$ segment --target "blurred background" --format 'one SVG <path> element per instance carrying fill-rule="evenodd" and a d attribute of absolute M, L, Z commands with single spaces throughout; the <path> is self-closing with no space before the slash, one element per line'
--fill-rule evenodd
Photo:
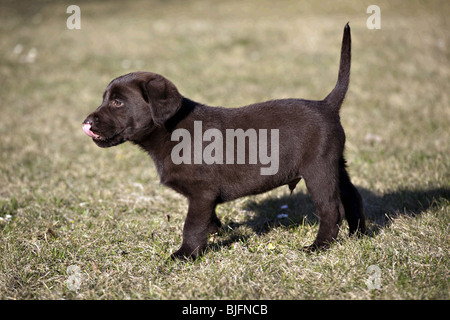
<path fill-rule="evenodd" d="M 184 200 L 173 192 L 161 187 L 151 160 L 137 148 L 128 144 L 109 149 L 100 149 L 82 132 L 81 123 L 101 102 L 103 91 L 112 78 L 137 70 L 157 72 L 171 80 L 185 96 L 208 105 L 234 107 L 275 98 L 323 99 L 336 83 L 343 27 L 349 21 L 352 31 L 352 64 L 350 88 L 341 111 L 342 122 L 347 135 L 346 152 L 353 181 L 363 194 L 370 223 L 380 224 L 386 213 L 411 210 L 420 213 L 421 204 L 440 198 L 448 200 L 436 206 L 447 218 L 450 177 L 449 153 L 450 1 L 331 1 L 271 1 L 267 0 L 223 1 L 84 1 L 0 0 L 0 217 L 10 216 L 15 223 L 3 228 L 4 238 L 34 239 L 50 226 L 64 239 L 75 238 L 82 242 L 82 235 L 69 233 L 79 225 L 85 237 L 96 237 L 97 227 L 108 234 L 108 217 L 124 211 L 131 214 L 127 224 L 138 228 L 161 228 L 179 238 L 186 207 Z M 368 29 L 369 5 L 377 5 L 381 11 L 380 29 Z M 68 29 L 72 14 L 66 12 L 70 4 L 80 7 L 80 29 Z M 286 196 L 288 189 L 254 198 L 257 204 L 264 199 Z M 3 257 L 17 257 L 28 250 L 12 251 L 3 243 Z M 166 228 L 166 212 L 170 212 L 177 229 Z M 38 260 L 22 264 L 40 267 Z M 164 246 L 169 251 L 180 239 Z M 231 207 L 225 206 L 222 215 L 226 216 Z M 303 184 L 297 192 L 307 194 Z"/>

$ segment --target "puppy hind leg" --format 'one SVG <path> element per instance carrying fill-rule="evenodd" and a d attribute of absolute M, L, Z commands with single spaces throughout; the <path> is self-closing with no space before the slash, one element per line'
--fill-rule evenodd
<path fill-rule="evenodd" d="M 363 203 L 361 195 L 352 183 L 346 169 L 345 160 L 343 157 L 340 161 L 339 176 L 339 184 L 340 194 L 341 200 L 343 204 L 345 212 L 345 217 L 349 225 L 349 231 L 350 235 L 357 234 L 366 234 L 366 227 L 365 220 Z"/>
<path fill-rule="evenodd" d="M 313 244 L 305 249 L 308 251 L 312 251 L 318 249 L 328 248 L 331 242 L 333 242 L 337 237 L 342 220 L 344 216 L 344 207 L 340 200 L 338 182 L 336 178 L 336 170 L 329 170 L 332 172 L 327 172 L 324 170 L 325 166 L 321 166 L 316 170 L 314 170 L 314 174 L 308 177 L 304 177 L 306 185 L 318 213 L 319 219 L 319 231 Z"/>

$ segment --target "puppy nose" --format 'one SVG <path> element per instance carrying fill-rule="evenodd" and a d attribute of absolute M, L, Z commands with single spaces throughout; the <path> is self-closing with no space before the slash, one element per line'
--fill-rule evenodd
<path fill-rule="evenodd" d="M 84 120 L 83 124 L 88 124 L 92 126 L 95 123 L 99 123 L 99 119 L 100 121 L 98 114 L 94 112 L 94 113 L 88 115 L 86 119 Z"/>

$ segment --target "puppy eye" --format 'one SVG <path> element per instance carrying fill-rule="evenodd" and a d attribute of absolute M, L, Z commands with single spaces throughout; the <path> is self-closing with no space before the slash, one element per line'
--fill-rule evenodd
<path fill-rule="evenodd" d="M 124 104 L 120 101 L 116 99 L 115 99 L 111 102 L 112 106 L 117 107 L 119 107 L 123 105 Z"/>

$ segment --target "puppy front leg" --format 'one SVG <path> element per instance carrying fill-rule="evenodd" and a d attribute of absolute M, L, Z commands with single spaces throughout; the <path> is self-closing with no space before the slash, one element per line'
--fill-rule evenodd
<path fill-rule="evenodd" d="M 208 233 L 216 232 L 220 226 L 220 222 L 215 213 L 215 208 L 216 204 L 212 201 L 203 199 L 190 199 L 188 211 L 183 230 L 183 241 L 181 247 L 176 252 L 172 254 L 172 258 L 185 259 L 191 258 L 196 259 L 205 250 L 207 243 L 207 237 Z"/>

